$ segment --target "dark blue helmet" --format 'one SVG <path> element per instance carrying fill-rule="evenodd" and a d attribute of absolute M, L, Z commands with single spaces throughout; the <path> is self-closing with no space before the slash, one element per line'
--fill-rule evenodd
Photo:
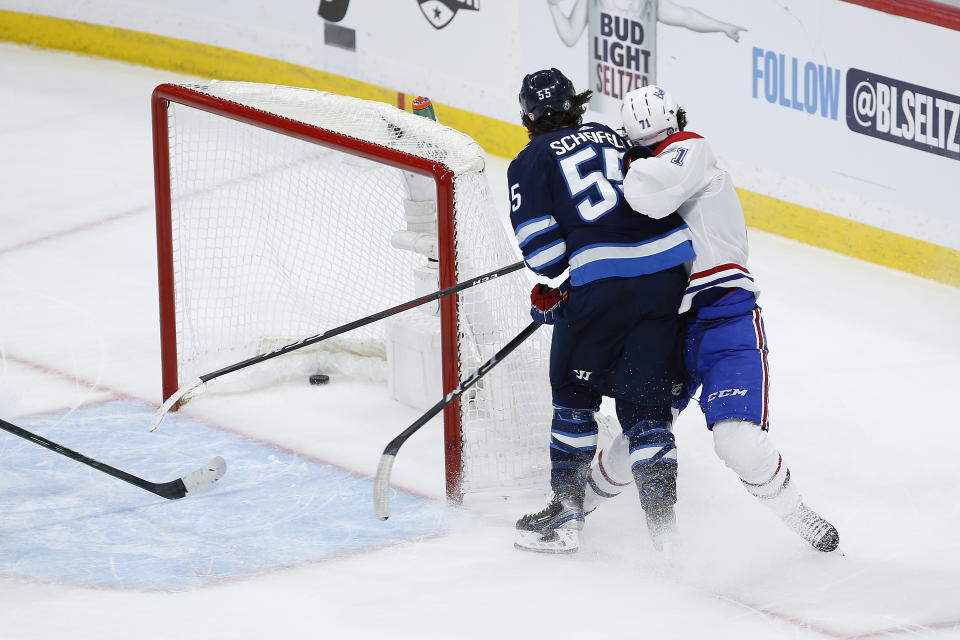
<path fill-rule="evenodd" d="M 546 115 L 569 111 L 573 106 L 576 93 L 572 82 L 561 72 L 555 68 L 547 70 L 542 70 L 526 75 L 523 81 L 519 95 L 519 101 L 524 113 L 532 122 Z"/>

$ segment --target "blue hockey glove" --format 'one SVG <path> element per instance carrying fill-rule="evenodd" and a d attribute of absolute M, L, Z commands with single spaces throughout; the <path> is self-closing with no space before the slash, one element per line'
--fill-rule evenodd
<path fill-rule="evenodd" d="M 557 319 L 562 318 L 562 307 L 568 296 L 569 286 L 566 280 L 560 287 L 555 289 L 543 284 L 536 284 L 531 291 L 531 316 L 534 321 L 543 324 L 553 325 Z"/>

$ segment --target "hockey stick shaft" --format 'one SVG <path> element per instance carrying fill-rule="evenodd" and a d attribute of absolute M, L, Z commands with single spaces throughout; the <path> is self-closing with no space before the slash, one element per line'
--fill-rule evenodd
<path fill-rule="evenodd" d="M 6 421 L 0 418 L 0 428 L 12 434 L 20 437 L 121 480 L 167 499 L 178 499 L 205 488 L 217 480 L 225 473 L 226 467 L 222 458 L 216 457 L 205 467 L 173 481 L 162 483 L 153 483 L 84 455 Z"/>
<path fill-rule="evenodd" d="M 535 332 L 542 324 L 534 322 L 529 325 L 493 356 L 479 367 L 473 374 L 461 382 L 459 386 L 447 394 L 412 424 L 394 438 L 385 448 L 380 459 L 374 482 L 374 513 L 382 520 L 387 520 L 390 514 L 389 493 L 390 476 L 393 464 L 401 446 L 416 432 L 447 406 L 463 394 Z"/>
<path fill-rule="evenodd" d="M 395 306 L 318 334 L 308 337 L 266 353 L 255 356 L 194 379 L 179 389 L 166 400 L 158 410 L 149 426 L 149 430 L 154 432 L 164 417 L 183 397 L 209 381 L 227 374 L 317 343 L 399 313 L 459 292 L 482 283 L 524 268 L 524 262 L 518 262 L 471 279 Z"/>

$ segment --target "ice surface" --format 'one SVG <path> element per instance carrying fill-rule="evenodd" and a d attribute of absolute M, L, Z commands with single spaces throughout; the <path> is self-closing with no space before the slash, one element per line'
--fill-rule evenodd
<path fill-rule="evenodd" d="M 4 461 L 0 507 L 0 574 L 95 586 L 182 589 L 381 548 L 403 541 L 439 535 L 447 530 L 444 504 L 393 491 L 396 514 L 386 524 L 372 519 L 372 481 L 368 478 L 198 423 L 185 416 L 171 414 L 160 432 L 145 432 L 154 408 L 124 400 L 86 406 L 71 412 L 25 418 L 17 425 L 92 458 L 156 483 L 173 480 L 192 471 L 216 454 L 229 459 L 229 480 L 177 501 L 169 501 L 62 456 L 53 455 L 12 435 L 0 433 L 0 456 Z"/>
<path fill-rule="evenodd" d="M 960 637 L 960 508 L 957 503 L 956 452 L 960 447 L 952 389 L 959 353 L 960 291 L 761 233 L 752 233 L 751 269 L 762 286 L 772 372 L 772 434 L 809 503 L 839 526 L 845 556 L 819 556 L 755 503 L 717 460 L 700 415 L 689 410 L 677 424 L 681 474 L 678 513 L 686 550 L 681 568 L 668 572 L 650 549 L 636 497 L 625 494 L 590 516 L 580 553 L 564 559 L 514 551 L 511 526 L 521 513 L 542 507 L 543 494 L 470 496 L 462 513 L 433 507 L 443 494 L 440 424 L 427 425 L 404 446 L 394 469 L 394 484 L 433 501 L 395 502 L 391 521 L 412 509 L 411 540 L 384 547 L 363 487 L 387 442 L 419 415 L 390 401 L 376 383 L 336 377 L 323 387 L 294 382 L 256 393 L 214 394 L 192 401 L 179 417 L 194 426 L 165 423 L 156 434 L 139 433 L 128 415 L 107 434 L 96 413 L 159 403 L 159 357 L 148 94 L 160 82 L 188 80 L 171 73 L 0 44 L 0 314 L 0 403 L 5 417 L 151 480 L 170 480 L 218 454 L 227 458 L 229 473 L 208 491 L 172 503 L 0 433 L 0 550 L 0 637 L 18 640 L 323 637 L 368 638 L 499 638 L 556 636 L 757 639 Z M 505 161 L 490 159 L 492 182 L 506 204 Z M 341 499 L 339 486 L 351 497 L 338 505 L 334 523 L 324 522 L 322 503 Z M 270 496 L 249 478 L 266 474 Z M 259 531 L 272 546 L 252 544 L 250 533 Z M 52 414 L 66 417 L 56 424 L 34 419 Z M 202 546 L 212 533 L 222 546 Z"/>

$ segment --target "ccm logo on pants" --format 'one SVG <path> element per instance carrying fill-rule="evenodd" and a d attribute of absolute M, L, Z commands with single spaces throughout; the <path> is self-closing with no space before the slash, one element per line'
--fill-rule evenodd
<path fill-rule="evenodd" d="M 741 389 L 728 389 L 723 391 L 714 392 L 708 395 L 707 402 L 710 402 L 718 398 L 728 397 L 733 396 L 746 396 L 749 390 Z"/>

